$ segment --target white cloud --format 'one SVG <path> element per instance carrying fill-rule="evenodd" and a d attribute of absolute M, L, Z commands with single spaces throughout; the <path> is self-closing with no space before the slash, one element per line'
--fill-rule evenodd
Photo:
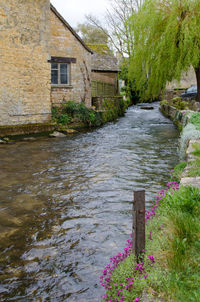
<path fill-rule="evenodd" d="M 79 23 L 83 23 L 85 20 L 85 15 L 88 14 L 92 14 L 97 16 L 101 18 L 105 12 L 107 7 L 109 7 L 109 3 L 108 0 L 51 0 L 51 2 L 55 7 L 58 11 L 66 20 L 72 27 L 77 27 L 75 26 Z"/>

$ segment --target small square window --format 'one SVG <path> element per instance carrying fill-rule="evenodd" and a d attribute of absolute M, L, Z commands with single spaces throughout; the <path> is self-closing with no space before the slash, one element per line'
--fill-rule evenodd
<path fill-rule="evenodd" d="M 70 84 L 69 75 L 70 65 L 66 63 L 51 63 L 51 84 L 59 84 L 68 85 Z"/>

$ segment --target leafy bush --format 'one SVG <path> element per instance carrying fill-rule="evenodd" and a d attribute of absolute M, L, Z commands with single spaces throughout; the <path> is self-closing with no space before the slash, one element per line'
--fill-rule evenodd
<path fill-rule="evenodd" d="M 169 105 L 169 102 L 166 100 L 162 100 L 161 102 L 160 100 L 160 105 Z"/>
<path fill-rule="evenodd" d="M 168 101 L 166 100 L 161 101 L 160 104 L 163 105 L 169 105 L 174 107 L 178 109 L 179 110 L 191 109 L 192 111 L 193 105 L 191 101 L 181 99 L 181 97 L 176 97 Z"/>
<path fill-rule="evenodd" d="M 74 116 L 77 112 L 77 105 L 79 105 L 75 102 L 70 100 L 70 101 L 65 102 L 67 103 L 62 104 L 62 111 L 68 114 L 72 117 L 74 117 Z"/>
<path fill-rule="evenodd" d="M 63 113 L 62 108 L 58 107 L 54 107 L 56 106 L 52 107 L 52 120 L 57 123 L 61 125 L 64 125 L 69 123 L 70 121 L 71 123 L 71 118 L 65 113 Z"/>
<path fill-rule="evenodd" d="M 58 123 L 62 125 L 68 124 L 71 120 L 71 118 L 66 114 L 60 114 L 57 120 Z"/>
<path fill-rule="evenodd" d="M 85 103 L 77 103 L 73 101 L 69 101 L 63 104 L 59 107 L 52 107 L 52 119 L 59 124 L 64 125 L 74 121 L 74 120 L 79 121 L 90 127 L 99 126 L 103 124 L 104 122 L 111 121 L 124 114 L 125 110 L 129 104 L 129 100 L 125 101 L 121 98 L 113 98 L 109 99 L 105 99 L 103 107 L 105 111 L 102 115 L 100 112 L 97 112 L 91 108 L 86 107 Z"/>
<path fill-rule="evenodd" d="M 182 100 L 181 97 L 178 97 L 174 98 L 170 101 L 171 105 L 178 109 L 178 110 L 182 110 L 190 108 L 189 107 L 189 101 Z"/>
<path fill-rule="evenodd" d="M 52 110 L 52 119 L 56 122 L 61 125 L 66 125 L 71 122 L 75 120 L 77 121 L 78 120 L 82 122 L 86 125 L 90 127 L 91 126 L 100 126 L 102 123 L 102 119 L 99 113 L 95 112 L 93 109 L 89 108 L 86 107 L 85 104 L 81 103 L 77 103 L 73 101 L 69 101 L 59 106 L 61 107 L 53 107 Z"/>

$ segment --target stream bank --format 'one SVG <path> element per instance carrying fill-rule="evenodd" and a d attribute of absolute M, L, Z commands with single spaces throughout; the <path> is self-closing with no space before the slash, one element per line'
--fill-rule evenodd
<path fill-rule="evenodd" d="M 192 168 L 192 163 L 197 159 L 193 153 L 195 152 L 195 147 L 194 149 L 195 144 L 200 145 L 200 113 L 195 111 L 187 110 L 179 110 L 175 107 L 164 104 L 161 104 L 160 109 L 163 114 L 170 119 L 182 130 L 181 134 L 180 143 L 180 150 L 182 159 L 185 159 L 186 163 L 186 166 L 182 174 L 181 178 L 180 183 L 184 185 L 192 185 L 200 188 L 200 177 L 199 173 L 193 177 L 188 175 L 192 173 L 188 173 Z"/>
<path fill-rule="evenodd" d="M 200 140 L 191 140 L 192 136 L 199 137 L 200 127 L 200 122 L 199 113 L 193 112 L 181 112 L 175 108 L 165 105 L 160 109 L 177 124 L 183 129 L 182 138 L 183 151 L 185 152 L 185 146 L 188 144 L 185 170 L 180 175 L 182 187 L 175 181 L 170 181 L 165 188 L 159 192 L 150 209 L 146 213 L 146 247 L 142 262 L 137 264 L 132 253 L 132 240 L 127 240 L 126 248 L 122 252 L 111 258 L 111 263 L 106 266 L 100 277 L 102 286 L 106 289 L 106 293 L 103 297 L 103 301 L 133 301 L 137 302 L 164 301 L 169 302 L 196 301 L 200 301 L 199 283 L 200 281 L 200 271 L 199 267 L 200 259 L 199 254 L 200 240 L 199 236 L 200 230 L 200 223 L 199 219 L 200 213 L 200 189 L 198 173 L 200 172 L 199 166 L 200 162 Z M 198 174 L 194 177 L 189 177 L 188 173 L 194 173 Z M 175 177 L 173 172 L 171 178 Z"/>

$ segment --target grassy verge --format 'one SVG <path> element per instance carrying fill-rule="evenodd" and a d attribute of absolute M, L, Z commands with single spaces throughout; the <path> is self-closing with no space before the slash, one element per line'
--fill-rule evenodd
<path fill-rule="evenodd" d="M 175 181 L 179 183 L 180 183 L 181 178 L 183 171 L 187 165 L 187 162 L 185 161 L 183 161 L 181 162 L 175 166 L 175 167 L 172 171 L 172 173 L 170 179 L 171 181 Z"/>
<path fill-rule="evenodd" d="M 103 297 L 104 301 L 116 302 L 121 301 L 143 301 L 144 295 L 155 301 L 194 302 L 200 301 L 200 290 L 199 286 L 200 282 L 200 223 L 199 219 L 200 213 L 200 193 L 199 189 L 190 187 L 178 187 L 178 184 L 172 182 L 168 184 L 169 190 L 162 191 L 158 196 L 157 200 L 150 210 L 146 215 L 147 222 L 146 231 L 146 250 L 143 262 L 137 265 L 130 249 L 131 243 L 128 241 L 128 253 L 126 250 L 122 253 L 111 259 L 111 264 L 107 266 L 100 278 L 102 286 L 106 288 L 106 295 Z"/>
<path fill-rule="evenodd" d="M 190 162 L 190 166 L 191 166 L 189 171 L 188 172 L 187 176 L 190 177 L 195 177 L 200 176 L 200 145 L 199 143 L 195 143 L 192 145 L 194 149 L 194 152 L 191 153 L 195 156 L 195 159 L 194 160 Z"/>

